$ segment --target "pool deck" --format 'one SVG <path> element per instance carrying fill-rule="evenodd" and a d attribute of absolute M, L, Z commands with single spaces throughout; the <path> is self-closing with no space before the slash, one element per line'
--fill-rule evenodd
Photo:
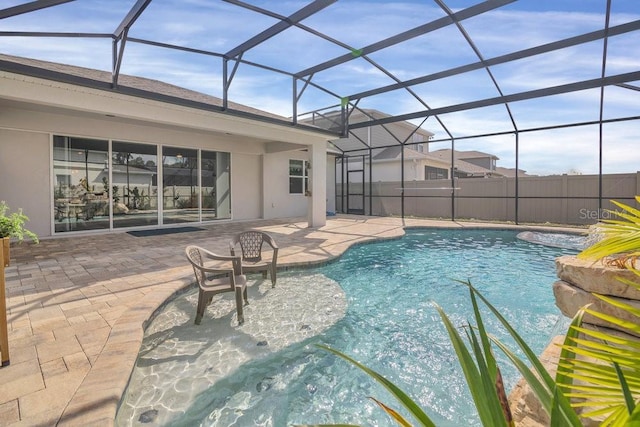
<path fill-rule="evenodd" d="M 305 218 L 218 223 L 196 226 L 205 230 L 135 238 L 126 232 L 47 239 L 38 244 L 11 245 L 11 266 L 5 269 L 10 365 L 0 368 L 0 426 L 113 426 L 118 405 L 133 369 L 143 336 L 145 323 L 161 305 L 177 291 L 194 283 L 193 272 L 184 255 L 186 244 L 194 244 L 222 254 L 228 254 L 228 242 L 235 233 L 251 228 L 270 232 L 280 247 L 278 263 L 280 267 L 319 264 L 338 257 L 352 245 L 368 241 L 401 237 L 405 227 L 471 228 L 503 228 L 573 232 L 584 229 L 571 228 L 522 226 L 480 223 L 340 215 L 328 218 L 324 228 L 308 228 Z"/>

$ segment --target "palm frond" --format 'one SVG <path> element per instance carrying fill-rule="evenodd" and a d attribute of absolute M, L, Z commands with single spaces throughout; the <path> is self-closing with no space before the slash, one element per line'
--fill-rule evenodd
<path fill-rule="evenodd" d="M 393 383 L 377 372 L 371 369 L 345 354 L 337 350 L 327 346 L 321 345 L 317 345 L 317 346 L 338 356 L 361 369 L 371 377 L 386 388 L 409 412 L 412 415 L 420 422 L 422 426 L 429 427 L 435 427 L 435 425 L 432 421 L 420 407 L 403 391 Z"/>
<path fill-rule="evenodd" d="M 607 211 L 621 219 L 603 220 L 593 232 L 595 234 L 600 234 L 604 238 L 581 252 L 578 256 L 582 258 L 601 259 L 608 256 L 624 253 L 637 251 L 640 247 L 640 210 L 634 208 L 625 204 L 612 200 L 611 202 L 620 208 L 622 211 Z M 640 204 L 640 196 L 636 196 L 636 201 Z"/>
<path fill-rule="evenodd" d="M 386 405 L 380 401 L 370 396 L 368 397 L 377 404 L 400 425 L 403 427 L 412 427 L 410 423 L 399 413 L 393 409 Z"/>

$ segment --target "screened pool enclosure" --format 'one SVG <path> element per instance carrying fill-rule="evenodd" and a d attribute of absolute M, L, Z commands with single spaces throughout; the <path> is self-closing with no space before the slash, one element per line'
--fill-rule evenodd
<path fill-rule="evenodd" d="M 590 224 L 607 215 L 611 198 L 631 205 L 640 188 L 638 137 L 640 129 L 640 9 L 636 0 L 550 1 L 529 0 L 283 1 L 252 1 L 86 0 L 5 1 L 0 13 L 0 53 L 111 72 L 112 80 L 106 83 L 25 62 L 17 63 L 0 55 L 0 70 L 21 74 L 292 126 L 322 128 L 328 136 L 328 211 L 371 215 L 398 215 L 455 219 L 466 218 L 520 222 Z M 219 106 L 181 97 L 179 92 L 161 94 L 128 85 L 125 75 L 152 79 L 220 98 Z M 153 176 L 141 177 L 149 188 L 160 186 Z M 174 186 L 166 180 L 167 195 Z"/>

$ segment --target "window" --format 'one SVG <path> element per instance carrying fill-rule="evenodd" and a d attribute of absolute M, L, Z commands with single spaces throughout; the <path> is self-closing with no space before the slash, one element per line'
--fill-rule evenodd
<path fill-rule="evenodd" d="M 230 218 L 231 214 L 230 153 L 209 151 L 177 147 L 164 146 L 162 150 L 163 182 L 162 188 L 163 200 L 163 224 L 193 222 Z"/>
<path fill-rule="evenodd" d="M 54 198 L 53 203 L 55 233 L 61 232 L 162 225 L 187 222 L 200 222 L 227 218 L 231 217 L 230 153 L 201 150 L 195 148 L 175 147 L 120 141 L 98 140 L 55 135 L 53 139 Z M 306 189 L 306 172 L 303 171 L 301 186 Z"/>
<path fill-rule="evenodd" d="M 162 151 L 163 183 L 162 187 L 163 201 L 163 224 L 193 222 L 199 221 L 199 199 L 198 194 L 199 190 L 198 177 L 199 173 L 198 160 L 198 150 L 181 147 L 175 147 L 163 146 Z"/>
<path fill-rule="evenodd" d="M 229 153 L 209 151 L 202 150 L 201 153 L 201 186 L 200 190 L 201 196 L 201 213 L 203 221 L 209 220 L 231 218 L 230 168 L 231 166 Z"/>
<path fill-rule="evenodd" d="M 448 172 L 447 169 L 433 167 L 429 166 L 425 166 L 425 178 L 426 180 L 430 180 L 447 179 Z"/>
<path fill-rule="evenodd" d="M 113 224 L 114 228 L 124 227 L 158 225 L 158 199 L 157 176 L 158 170 L 157 145 L 112 141 L 112 181 L 109 187 L 112 195 L 113 211 Z"/>
<path fill-rule="evenodd" d="M 308 173 L 309 163 L 304 160 L 289 160 L 289 194 L 305 194 L 308 189 Z"/>
<path fill-rule="evenodd" d="M 59 136 L 53 136 L 53 167 L 56 178 L 53 189 L 54 199 L 53 204 L 55 232 L 79 231 L 109 228 L 109 211 L 108 188 L 105 182 L 108 176 L 108 168 L 105 168 L 105 162 L 108 162 L 108 141 Z"/>

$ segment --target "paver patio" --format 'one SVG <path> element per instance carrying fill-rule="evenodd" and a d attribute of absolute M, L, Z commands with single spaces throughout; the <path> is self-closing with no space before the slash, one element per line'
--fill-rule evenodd
<path fill-rule="evenodd" d="M 12 246 L 11 265 L 6 271 L 6 285 L 9 332 L 10 365 L 0 369 L 0 425 L 47 426 L 58 425 L 113 426 L 118 403 L 126 387 L 142 341 L 145 323 L 162 304 L 176 292 L 194 282 L 193 272 L 184 255 L 186 244 L 195 244 L 223 254 L 228 253 L 228 242 L 233 234 L 246 229 L 261 229 L 271 234 L 279 245 L 279 267 L 300 266 L 320 263 L 337 257 L 355 243 L 402 236 L 404 226 L 459 227 L 504 227 L 499 225 L 426 220 L 341 215 L 328 219 L 326 226 L 316 229 L 308 228 L 304 218 L 198 225 L 199 231 L 140 237 L 125 233 L 76 236 L 43 240 L 39 245 L 25 244 Z"/>

